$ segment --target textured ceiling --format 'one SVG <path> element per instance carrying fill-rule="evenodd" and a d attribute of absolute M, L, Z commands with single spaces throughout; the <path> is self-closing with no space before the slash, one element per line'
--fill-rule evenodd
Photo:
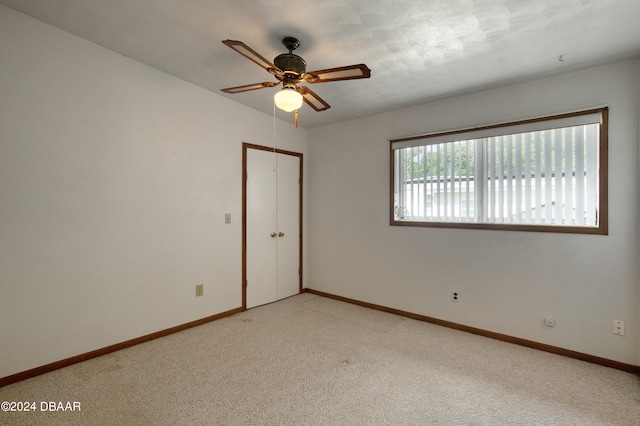
<path fill-rule="evenodd" d="M 221 43 L 225 39 L 241 40 L 269 60 L 286 51 L 280 40 L 285 36 L 296 36 L 302 43 L 295 53 L 305 58 L 308 71 L 361 63 L 367 64 L 372 71 L 371 79 L 321 83 L 310 87 L 333 107 L 318 113 L 305 105 L 300 112 L 301 126 L 310 128 L 480 90 L 552 75 L 624 59 L 640 57 L 640 0 L 324 0 L 320 1 L 255 0 L 0 0 L 2 4 L 221 95 L 269 114 L 273 112 L 272 98 L 278 88 L 268 88 L 237 94 L 223 94 L 219 89 L 276 79 L 264 70 Z M 278 111 L 278 117 L 289 119 L 291 115 Z"/>

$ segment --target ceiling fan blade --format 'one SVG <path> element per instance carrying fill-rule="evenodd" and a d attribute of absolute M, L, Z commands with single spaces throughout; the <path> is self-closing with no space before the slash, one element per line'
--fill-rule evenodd
<path fill-rule="evenodd" d="M 242 55 L 249 59 L 263 68 L 268 71 L 273 70 L 279 70 L 276 66 L 259 54 L 242 42 L 233 40 L 225 40 L 221 42 L 226 45 Z"/>
<path fill-rule="evenodd" d="M 355 79 L 369 78 L 371 74 L 371 70 L 364 64 L 358 64 L 349 66 L 313 71 L 305 73 L 302 77 L 305 82 L 310 83 L 317 83 Z"/>
<path fill-rule="evenodd" d="M 264 88 L 273 87 L 281 83 L 278 82 L 261 82 L 263 83 L 258 83 L 240 86 L 222 89 L 220 91 L 227 93 L 237 93 Z"/>
<path fill-rule="evenodd" d="M 316 111 L 323 111 L 329 109 L 330 105 L 321 98 L 310 89 L 305 86 L 297 87 L 297 91 L 303 96 L 303 100 Z"/>

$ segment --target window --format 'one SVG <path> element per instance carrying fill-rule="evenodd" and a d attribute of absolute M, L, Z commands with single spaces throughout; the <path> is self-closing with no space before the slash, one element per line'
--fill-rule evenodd
<path fill-rule="evenodd" d="M 490 126 L 391 140 L 391 225 L 448 227 L 607 234 L 607 130 L 608 108 L 591 110 Z"/>

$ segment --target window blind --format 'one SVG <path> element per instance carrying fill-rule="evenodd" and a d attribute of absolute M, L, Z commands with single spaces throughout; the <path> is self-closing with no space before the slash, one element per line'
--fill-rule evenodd
<path fill-rule="evenodd" d="M 394 170 L 394 219 L 401 221 L 479 223 L 598 227 L 599 189 L 599 127 L 603 120 L 602 109 L 540 119 L 533 119 L 505 125 L 498 125 L 391 140 Z"/>

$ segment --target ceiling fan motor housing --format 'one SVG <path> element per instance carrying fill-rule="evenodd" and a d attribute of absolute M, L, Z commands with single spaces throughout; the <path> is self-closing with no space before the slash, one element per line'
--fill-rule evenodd
<path fill-rule="evenodd" d="M 295 54 L 291 53 L 279 54 L 274 60 L 274 65 L 283 71 L 287 72 L 289 71 L 294 72 L 300 75 L 306 73 L 306 61 L 301 57 Z"/>

